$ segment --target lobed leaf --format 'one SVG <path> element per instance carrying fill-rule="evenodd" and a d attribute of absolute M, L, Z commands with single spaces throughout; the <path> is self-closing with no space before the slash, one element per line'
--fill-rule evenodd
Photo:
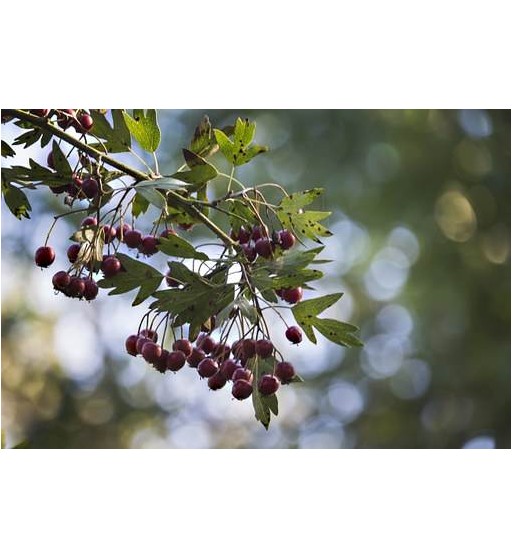
<path fill-rule="evenodd" d="M 125 111 L 122 113 L 125 123 L 134 139 L 138 142 L 142 149 L 151 153 L 156 151 L 160 143 L 161 133 L 157 121 L 156 109 L 149 109 L 145 111 L 144 109 L 133 109 L 133 117 Z"/>

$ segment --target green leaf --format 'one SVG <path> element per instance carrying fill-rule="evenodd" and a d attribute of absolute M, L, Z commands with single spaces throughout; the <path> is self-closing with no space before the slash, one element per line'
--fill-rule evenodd
<path fill-rule="evenodd" d="M 214 178 L 218 175 L 217 169 L 200 156 L 186 149 L 183 150 L 185 159 L 190 169 L 189 171 L 181 171 L 172 175 L 172 177 L 186 183 L 201 186 Z"/>
<path fill-rule="evenodd" d="M 164 275 L 154 268 L 146 264 L 131 258 L 124 254 L 117 253 L 117 257 L 120 261 L 125 271 L 119 273 L 115 276 L 111 278 L 105 278 L 97 282 L 100 288 L 114 288 L 108 295 L 114 295 L 124 293 L 138 288 L 139 290 L 132 304 L 134 306 L 140 304 L 157 290 L 163 279 Z"/>
<path fill-rule="evenodd" d="M 29 440 L 24 440 L 11 448 L 13 449 L 24 449 L 31 448 L 31 444 Z"/>
<path fill-rule="evenodd" d="M 5 183 L 2 177 L 2 191 L 5 202 L 13 215 L 20 220 L 24 217 L 25 218 L 30 219 L 30 211 L 32 209 L 27 197 L 23 191 L 16 187 Z"/>
<path fill-rule="evenodd" d="M 317 280 L 323 277 L 324 274 L 318 270 L 303 269 L 298 271 L 292 272 L 272 279 L 272 289 L 289 288 L 304 286 L 308 282 Z"/>
<path fill-rule="evenodd" d="M 140 215 L 146 213 L 149 206 L 149 201 L 138 191 L 132 202 L 132 214 L 136 219 Z"/>
<path fill-rule="evenodd" d="M 322 194 L 323 189 L 317 188 L 313 189 L 295 193 L 283 198 L 277 211 L 277 217 L 282 222 L 283 226 L 293 231 L 299 236 L 306 237 L 317 242 L 320 242 L 318 237 L 325 237 L 333 235 L 328 229 L 319 223 L 331 215 L 331 212 L 315 211 L 304 211 L 303 207 L 310 204 Z"/>
<path fill-rule="evenodd" d="M 278 401 L 277 396 L 276 394 L 272 394 L 267 396 L 262 396 L 263 401 L 275 416 L 278 416 L 279 411 L 278 408 Z"/>
<path fill-rule="evenodd" d="M 274 359 L 261 360 L 259 359 L 255 359 L 255 364 L 249 364 L 249 366 L 254 372 L 253 385 L 252 400 L 256 419 L 262 423 L 267 430 L 269 426 L 271 418 L 271 412 L 277 416 L 278 414 L 278 400 L 276 394 L 265 396 L 261 394 L 258 388 L 261 376 L 265 373 L 264 369 L 267 363 L 274 367 Z"/>
<path fill-rule="evenodd" d="M 12 157 L 16 155 L 16 153 L 8 143 L 3 140 L 1 140 L 1 156 L 4 157 Z"/>
<path fill-rule="evenodd" d="M 136 192 L 153 205 L 162 210 L 162 209 L 166 208 L 167 204 L 165 196 L 160 192 L 153 186 L 137 185 L 133 188 L 135 188 Z M 148 181 L 144 181 L 145 183 Z"/>
<path fill-rule="evenodd" d="M 116 153 L 124 152 L 128 151 L 131 146 L 131 136 L 123 117 L 123 111 L 119 109 L 114 109 L 111 111 L 113 123 L 112 127 L 109 122 L 102 112 L 92 109 L 90 111 L 93 121 L 93 127 L 90 132 L 90 134 L 107 141 L 103 143 L 109 152 Z M 103 149 L 103 144 L 96 144 L 92 146 L 98 149 Z"/>
<path fill-rule="evenodd" d="M 250 224 L 254 222 L 256 218 L 254 214 L 248 206 L 247 204 L 239 200 L 234 200 L 229 203 L 230 219 L 230 224 L 233 230 L 238 231 L 241 226 Z"/>
<path fill-rule="evenodd" d="M 25 149 L 34 144 L 41 138 L 42 134 L 41 130 L 37 129 L 33 129 L 24 133 L 15 139 L 13 142 L 14 145 L 24 145 Z"/>
<path fill-rule="evenodd" d="M 298 303 L 291 309 L 296 320 L 311 342 L 316 343 L 316 338 L 313 329 L 314 327 L 323 335 L 331 341 L 340 345 L 347 346 L 359 346 L 364 345 L 352 334 L 358 330 L 355 326 L 332 319 L 322 319 L 316 316 L 333 305 L 342 297 L 343 293 L 336 293 Z"/>
<path fill-rule="evenodd" d="M 148 109 L 145 113 L 145 109 L 133 109 L 133 117 L 125 111 L 123 115 L 126 124 L 131 134 L 139 144 L 143 150 L 150 152 L 155 152 L 160 144 L 161 134 L 157 121 L 156 109 Z"/>
<path fill-rule="evenodd" d="M 192 139 L 189 148 L 191 151 L 201 156 L 207 156 L 212 154 L 217 149 L 217 145 L 210 121 L 207 115 L 205 115 L 200 123 L 196 128 Z"/>
<path fill-rule="evenodd" d="M 347 347 L 360 347 L 364 344 L 352 333 L 358 331 L 358 328 L 350 324 L 332 319 L 321 319 L 317 318 L 312 323 L 315 328 L 324 336 L 331 341 L 339 345 Z"/>
<path fill-rule="evenodd" d="M 268 146 L 250 145 L 254 136 L 256 127 L 256 123 L 250 123 L 247 119 L 243 121 L 242 119 L 238 118 L 235 124 L 233 135 L 233 143 L 222 130 L 214 129 L 215 137 L 221 151 L 229 163 L 235 166 L 239 166 L 248 162 L 254 157 L 259 154 L 268 151 Z"/>
<path fill-rule="evenodd" d="M 169 238 L 159 238 L 159 250 L 165 254 L 176 257 L 185 258 L 191 258 L 201 260 L 207 260 L 209 259 L 208 255 L 202 252 L 198 252 L 189 242 L 177 235 L 170 235 Z"/>
<path fill-rule="evenodd" d="M 67 177 L 71 180 L 72 178 L 72 170 L 70 165 L 66 157 L 62 151 L 58 143 L 53 139 L 52 145 L 52 149 L 53 165 L 56 171 L 60 176 Z"/>

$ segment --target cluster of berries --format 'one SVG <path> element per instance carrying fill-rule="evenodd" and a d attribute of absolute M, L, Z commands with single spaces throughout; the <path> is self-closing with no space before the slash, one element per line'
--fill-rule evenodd
<path fill-rule="evenodd" d="M 93 119 L 90 114 L 83 110 L 67 109 L 30 109 L 31 113 L 42 118 L 51 118 L 52 116 L 56 116 L 56 122 L 59 127 L 65 130 L 71 127 L 75 129 L 79 133 L 84 133 L 90 131 L 94 124 Z"/>
<path fill-rule="evenodd" d="M 249 262 L 254 262 L 258 256 L 266 259 L 271 258 L 273 254 L 278 246 L 283 250 L 287 250 L 291 248 L 295 245 L 296 239 L 293 233 L 287 230 L 274 231 L 270 238 L 266 228 L 261 225 L 255 225 L 250 229 L 246 227 L 242 226 L 237 230 L 231 230 L 230 235 L 232 239 L 240 244 L 246 257 Z"/>
<path fill-rule="evenodd" d="M 169 370 L 175 372 L 181 369 L 187 364 L 196 370 L 201 378 L 206 378 L 209 388 L 213 390 L 222 389 L 229 381 L 233 383 L 231 391 L 234 398 L 242 401 L 252 395 L 254 387 L 254 375 L 249 366 L 250 360 L 259 358 L 265 360 L 274 354 L 274 345 L 269 339 L 245 339 L 237 341 L 231 346 L 224 343 L 218 343 L 206 333 L 201 333 L 196 340 L 194 346 L 188 339 L 176 339 L 172 345 L 172 350 L 168 351 L 158 344 L 158 334 L 153 330 L 145 329 L 136 334 L 130 335 L 125 341 L 126 352 L 134 356 L 140 355 L 159 372 L 164 373 Z M 262 395 L 273 395 L 282 384 L 287 384 L 294 380 L 295 374 L 293 365 L 285 361 L 275 362 L 273 370 L 260 376 L 256 387 Z M 290 327 L 291 332 L 296 330 L 300 333 L 298 327 Z M 295 343 L 299 343 L 297 336 L 294 335 Z"/>

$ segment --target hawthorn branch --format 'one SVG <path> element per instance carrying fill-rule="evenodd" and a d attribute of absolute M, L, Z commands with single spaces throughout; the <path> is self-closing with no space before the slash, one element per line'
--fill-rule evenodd
<path fill-rule="evenodd" d="M 101 161 L 133 178 L 138 182 L 145 180 L 152 180 L 154 177 L 142 172 L 119 161 L 85 143 L 54 125 L 46 118 L 36 116 L 26 111 L 15 109 L 3 109 L 1 113 L 5 116 L 10 116 L 29 123 L 43 130 L 47 131 L 87 154 L 97 161 Z M 187 199 L 172 191 L 167 191 L 167 197 L 174 202 L 191 216 L 202 222 L 206 226 L 217 236 L 223 241 L 226 246 L 235 247 L 236 243 L 214 223 Z"/>

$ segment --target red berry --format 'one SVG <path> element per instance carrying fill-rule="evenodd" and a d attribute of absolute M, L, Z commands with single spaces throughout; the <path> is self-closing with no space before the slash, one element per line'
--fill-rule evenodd
<path fill-rule="evenodd" d="M 145 344 L 152 341 L 148 338 L 144 336 L 139 335 L 136 344 L 136 349 L 139 355 L 140 355 Z"/>
<path fill-rule="evenodd" d="M 256 352 L 256 344 L 255 340 L 251 339 L 246 339 L 242 341 L 243 356 L 247 359 L 249 359 L 255 356 Z"/>
<path fill-rule="evenodd" d="M 219 361 L 223 361 L 227 359 L 230 355 L 231 351 L 231 346 L 227 344 L 223 344 L 219 343 L 217 345 L 213 351 L 213 357 Z"/>
<path fill-rule="evenodd" d="M 186 359 L 186 355 L 181 351 L 173 351 L 169 352 L 167 360 L 167 368 L 173 371 L 177 371 L 181 369 L 185 365 Z"/>
<path fill-rule="evenodd" d="M 143 345 L 141 353 L 143 357 L 148 363 L 152 364 L 156 362 L 162 353 L 162 347 L 154 342 L 149 341 Z"/>
<path fill-rule="evenodd" d="M 267 233 L 262 226 L 258 225 L 255 225 L 252 230 L 251 235 L 251 239 L 256 242 L 258 240 L 263 237 L 267 237 Z"/>
<path fill-rule="evenodd" d="M 192 345 L 190 341 L 186 339 L 178 339 L 180 340 L 176 340 L 173 344 L 173 350 L 179 351 L 184 353 L 186 357 L 190 356 L 193 350 L 193 349 Z"/>
<path fill-rule="evenodd" d="M 219 371 L 210 377 L 209 376 L 207 383 L 210 389 L 214 390 L 218 390 L 224 387 L 227 381 L 226 376 L 220 372 L 222 371 Z"/>
<path fill-rule="evenodd" d="M 279 379 L 275 376 L 266 374 L 261 377 L 258 386 L 259 391 L 263 394 L 267 396 L 275 393 L 278 389 L 280 385 Z"/>
<path fill-rule="evenodd" d="M 137 350 L 136 345 L 138 339 L 138 335 L 130 335 L 125 341 L 125 347 L 128 354 L 135 356 L 138 354 Z"/>
<path fill-rule="evenodd" d="M 187 359 L 187 363 L 192 367 L 197 367 L 202 360 L 206 358 L 205 352 L 200 349 L 197 348 L 193 348 L 193 350 L 191 354 Z"/>
<path fill-rule="evenodd" d="M 118 226 L 116 229 L 116 238 L 121 241 L 124 241 L 125 237 L 129 230 L 130 232 L 131 230 L 131 226 L 124 222 L 123 226 Z"/>
<path fill-rule="evenodd" d="M 239 400 L 243 400 L 248 398 L 252 394 L 253 388 L 251 383 L 242 379 L 234 381 L 232 388 L 232 393 L 233 397 Z"/>
<path fill-rule="evenodd" d="M 152 255 L 158 252 L 158 241 L 156 237 L 152 235 L 147 235 L 142 238 L 139 248 L 140 252 L 145 255 Z"/>
<path fill-rule="evenodd" d="M 67 256 L 70 263 L 75 263 L 78 257 L 80 250 L 80 245 L 78 244 L 73 244 L 68 247 L 67 252 Z"/>
<path fill-rule="evenodd" d="M 38 248 L 35 253 L 35 257 L 34 257 L 36 265 L 42 268 L 46 268 L 50 266 L 54 262 L 55 258 L 55 251 L 52 247 L 48 246 L 44 246 Z"/>
<path fill-rule="evenodd" d="M 264 359 L 268 357 L 272 354 L 274 347 L 271 341 L 266 339 L 261 339 L 256 342 L 256 354 L 260 357 Z"/>
<path fill-rule="evenodd" d="M 255 249 L 258 255 L 262 256 L 264 258 L 270 258 L 273 252 L 273 248 L 271 242 L 268 238 L 259 238 L 255 243 Z"/>
<path fill-rule="evenodd" d="M 288 340 L 290 341 L 294 344 L 299 344 L 302 340 L 302 333 L 300 329 L 296 326 L 291 326 L 287 328 L 286 333 L 285 333 Z"/>
<path fill-rule="evenodd" d="M 196 344 L 199 349 L 203 350 L 206 354 L 210 354 L 216 348 L 217 344 L 214 339 L 209 336 L 206 336 L 201 338 L 201 340 L 197 341 Z"/>
<path fill-rule="evenodd" d="M 204 378 L 208 378 L 212 376 L 219 371 L 219 367 L 217 362 L 210 358 L 205 358 L 198 364 L 197 369 L 200 376 Z"/>
<path fill-rule="evenodd" d="M 284 289 L 283 292 L 282 296 L 285 301 L 291 304 L 293 304 L 297 303 L 302 299 L 303 291 L 301 287 L 295 287 L 297 288 Z"/>
<path fill-rule="evenodd" d="M 234 372 L 237 367 L 237 363 L 232 359 L 226 359 L 222 364 L 220 368 L 220 373 L 224 374 L 227 380 L 231 380 Z"/>
<path fill-rule="evenodd" d="M 249 243 L 241 245 L 244 253 L 246 257 L 249 262 L 253 262 L 256 258 L 257 256 L 257 252 L 255 247 L 252 243 Z"/>
<path fill-rule="evenodd" d="M 140 331 L 139 335 L 147 338 L 154 342 L 158 342 L 158 333 L 155 331 L 151 329 L 144 329 Z"/>
<path fill-rule="evenodd" d="M 92 227 L 97 226 L 97 220 L 95 217 L 91 216 L 87 217 L 81 222 L 81 227 Z"/>
<path fill-rule="evenodd" d="M 60 271 L 53 275 L 52 281 L 54 288 L 61 291 L 65 290 L 69 286 L 71 279 L 70 275 L 64 271 Z"/>
<path fill-rule="evenodd" d="M 131 229 L 124 233 L 124 238 L 123 240 L 129 248 L 136 248 L 140 245 L 142 240 L 142 236 L 141 232 L 135 229 Z"/>
<path fill-rule="evenodd" d="M 77 298 L 81 298 L 84 294 L 85 290 L 85 280 L 75 276 L 71 278 L 69 285 L 66 290 L 66 293 L 71 297 Z"/>
<path fill-rule="evenodd" d="M 169 351 L 163 349 L 161 355 L 153 365 L 155 369 L 162 373 L 165 373 L 167 369 L 167 360 L 169 355 Z"/>
<path fill-rule="evenodd" d="M 79 117 L 79 121 L 83 129 L 87 130 L 88 131 L 92 128 L 94 123 L 93 119 L 90 114 L 84 113 Z"/>
<path fill-rule="evenodd" d="M 244 244 L 249 243 L 249 242 L 251 238 L 251 232 L 247 230 L 243 225 L 239 230 L 238 235 L 238 240 L 240 244 Z"/>
<path fill-rule="evenodd" d="M 279 244 L 283 250 L 287 250 L 293 247 L 296 241 L 296 238 L 293 233 L 288 230 L 283 230 L 278 233 Z"/>
<path fill-rule="evenodd" d="M 100 191 L 98 181 L 94 178 L 91 177 L 84 180 L 81 187 L 82 191 L 88 199 L 94 198 L 98 195 Z"/>
<path fill-rule="evenodd" d="M 40 117 L 46 117 L 50 113 L 50 109 L 30 109 L 30 112 Z"/>
<path fill-rule="evenodd" d="M 121 263 L 117 257 L 113 256 L 109 256 L 103 261 L 101 265 L 101 270 L 103 271 L 105 278 L 109 278 L 113 277 L 119 273 L 121 269 Z"/>
<path fill-rule="evenodd" d="M 109 225 L 104 225 L 103 227 L 104 239 L 105 243 L 108 244 L 112 242 L 116 237 L 116 229 L 113 227 Z"/>
<path fill-rule="evenodd" d="M 295 371 L 293 365 L 288 362 L 279 362 L 276 366 L 274 371 L 275 375 L 279 378 L 281 382 L 285 384 L 289 382 L 293 379 L 295 375 Z"/>
<path fill-rule="evenodd" d="M 86 278 L 84 281 L 85 284 L 84 297 L 87 300 L 93 300 L 97 297 L 98 293 L 98 286 L 96 282 L 94 280 L 90 278 Z"/>
<path fill-rule="evenodd" d="M 241 367 L 237 367 L 234 371 L 232 375 L 232 380 L 234 381 L 241 380 L 245 380 L 251 383 L 253 379 L 253 375 L 251 371 L 248 369 Z"/>

